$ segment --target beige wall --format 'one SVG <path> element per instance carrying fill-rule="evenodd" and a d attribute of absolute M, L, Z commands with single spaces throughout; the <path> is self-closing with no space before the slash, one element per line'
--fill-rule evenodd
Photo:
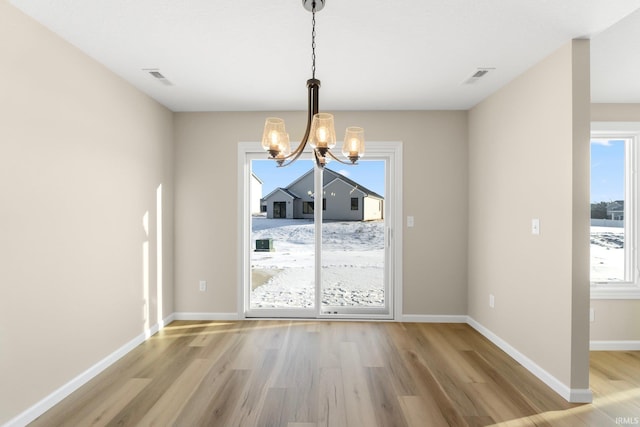
<path fill-rule="evenodd" d="M 588 332 L 589 200 L 588 195 L 589 151 L 589 41 L 581 40 L 572 42 L 551 55 L 474 108 L 469 112 L 469 315 L 568 387 L 574 389 L 588 388 Z M 532 218 L 540 219 L 541 235 L 531 235 Z M 495 308 L 489 308 L 489 294 L 495 295 Z"/>
<path fill-rule="evenodd" d="M 640 340 L 640 300 L 591 300 L 591 306 L 595 312 L 595 320 L 591 324 L 591 330 L 590 335 L 592 341 L 619 341 Z M 633 122 L 640 123 L 640 104 L 591 104 L 591 121 L 596 122 Z"/>
<path fill-rule="evenodd" d="M 16 416 L 142 333 L 145 328 L 156 323 L 158 312 L 167 317 L 172 311 L 172 114 L 2 0 L 0 8 L 0 425 Z M 157 280 L 156 189 L 163 185 L 164 230 L 163 249 L 163 307 L 158 311 L 156 285 Z M 148 241 L 148 293 L 144 292 L 143 249 Z M 149 211 L 149 236 L 143 229 L 143 216 Z M 150 325 L 143 319 L 146 298 L 146 312 Z"/>
<path fill-rule="evenodd" d="M 439 314 L 466 315 L 467 198 L 467 113 L 457 111 L 437 112 L 336 112 L 336 129 L 344 129 L 349 123 L 363 126 L 369 141 L 403 141 L 404 214 L 415 216 L 415 228 L 404 229 L 404 297 L 403 310 L 405 314 L 434 315 Z M 249 113 L 176 113 L 175 184 L 176 188 L 175 215 L 176 254 L 175 259 L 175 312 L 237 313 L 238 270 L 237 179 L 236 162 L 238 141 L 257 141 L 260 137 L 265 118 L 272 113 L 253 112 Z M 286 121 L 292 140 L 302 135 L 306 118 L 303 112 L 278 112 Z M 199 279 L 208 280 L 209 291 L 198 292 Z"/>
<path fill-rule="evenodd" d="M 591 324 L 590 337 L 592 341 L 640 341 L 640 300 L 607 300 L 600 299 L 591 301 L 591 307 L 594 311 L 594 320 Z"/>
<path fill-rule="evenodd" d="M 595 122 L 640 122 L 640 104 L 600 104 L 596 103 L 591 105 L 591 120 Z"/>

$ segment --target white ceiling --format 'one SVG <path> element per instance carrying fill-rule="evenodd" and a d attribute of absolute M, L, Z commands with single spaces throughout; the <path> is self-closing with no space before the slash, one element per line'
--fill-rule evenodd
<path fill-rule="evenodd" d="M 468 109 L 573 38 L 592 38 L 592 102 L 640 102 L 640 0 L 328 0 L 324 9 L 317 13 L 317 78 L 321 79 L 320 110 Z M 296 0 L 11 0 L 8 1 L 173 111 L 226 111 L 305 110 L 307 105 L 306 79 L 311 78 L 311 14 Z M 496 68 L 474 84 L 463 84 L 479 67 Z M 165 85 L 151 77 L 144 69 L 158 69 L 173 85 Z"/>

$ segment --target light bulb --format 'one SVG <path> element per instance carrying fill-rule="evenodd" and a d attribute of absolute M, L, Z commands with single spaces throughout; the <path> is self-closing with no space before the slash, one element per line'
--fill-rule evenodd
<path fill-rule="evenodd" d="M 351 153 L 356 153 L 358 152 L 359 140 L 356 138 L 352 138 L 350 141 L 350 145 L 349 150 Z"/>
<path fill-rule="evenodd" d="M 270 117 L 266 119 L 262 140 L 262 145 L 263 149 L 270 153 L 271 157 L 275 157 L 276 156 L 284 134 L 286 134 L 284 122 L 281 118 Z"/>
<path fill-rule="evenodd" d="M 346 130 L 344 142 L 342 150 L 343 155 L 349 159 L 353 163 L 363 156 L 364 152 L 364 132 L 362 128 L 358 127 L 350 127 Z"/>
<path fill-rule="evenodd" d="M 323 158 L 327 150 L 333 148 L 335 145 L 335 131 L 333 123 L 333 115 L 326 113 L 318 113 L 314 115 L 311 128 L 309 143 L 312 148 L 322 150 L 321 155 Z"/>
<path fill-rule="evenodd" d="M 279 143 L 279 134 L 277 131 L 273 130 L 272 130 L 269 135 L 270 142 L 271 140 L 270 147 L 273 149 L 278 149 L 280 144 Z"/>
<path fill-rule="evenodd" d="M 318 142 L 318 145 L 322 146 L 326 146 L 327 138 L 327 131 L 326 127 L 322 126 L 317 129 L 316 133 Z"/>

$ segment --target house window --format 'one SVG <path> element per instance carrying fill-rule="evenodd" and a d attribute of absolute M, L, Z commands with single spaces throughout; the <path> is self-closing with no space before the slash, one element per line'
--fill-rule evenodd
<path fill-rule="evenodd" d="M 267 206 L 265 205 L 260 205 L 262 206 L 260 208 L 261 212 L 265 213 L 263 212 L 267 212 Z"/>
<path fill-rule="evenodd" d="M 590 252 L 591 257 L 590 268 L 590 278 L 592 285 L 592 294 L 601 292 L 603 296 L 612 290 L 630 290 L 637 289 L 638 282 L 635 272 L 636 223 L 633 208 L 635 201 L 637 187 L 634 178 L 636 143 L 636 138 L 631 135 L 614 134 L 593 134 L 591 140 L 591 186 L 590 193 L 591 205 Z"/>
<path fill-rule="evenodd" d="M 309 202 L 305 201 L 304 203 L 303 201 L 303 214 L 313 214 L 314 212 L 314 203 L 313 201 Z"/>
<path fill-rule="evenodd" d="M 351 210 L 358 210 L 359 208 L 359 200 L 356 196 L 355 198 L 351 198 Z"/>
<path fill-rule="evenodd" d="M 303 214 L 313 214 L 314 212 L 314 202 L 312 201 L 310 202 L 303 202 Z M 326 199 L 323 199 L 323 210 L 326 210 Z"/>

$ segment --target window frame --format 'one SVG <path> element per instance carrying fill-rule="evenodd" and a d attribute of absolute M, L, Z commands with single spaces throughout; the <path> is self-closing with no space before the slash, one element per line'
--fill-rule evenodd
<path fill-rule="evenodd" d="M 638 244 L 638 212 L 637 208 L 640 195 L 639 190 L 637 171 L 640 137 L 640 123 L 628 123 L 618 122 L 600 123 L 592 122 L 589 144 L 595 139 L 625 139 L 629 141 L 625 145 L 625 228 L 625 281 L 605 282 L 595 282 L 590 280 L 590 289 L 591 299 L 640 299 L 639 261 L 637 248 Z"/>
<path fill-rule="evenodd" d="M 359 209 L 359 198 L 357 197 L 351 197 L 351 211 L 358 211 Z M 355 201 L 355 208 L 354 205 L 354 199 Z"/>

